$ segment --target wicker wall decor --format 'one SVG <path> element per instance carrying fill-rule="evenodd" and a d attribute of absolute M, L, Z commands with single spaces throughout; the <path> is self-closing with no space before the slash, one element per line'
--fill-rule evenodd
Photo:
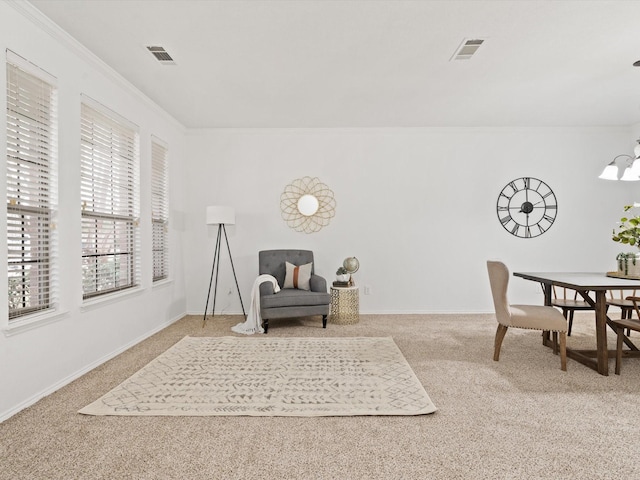
<path fill-rule="evenodd" d="M 305 177 L 295 180 L 286 186 L 280 198 L 280 205 L 282 217 L 289 227 L 299 232 L 310 233 L 316 232 L 327 226 L 335 214 L 336 203 L 333 192 L 327 185 L 323 183 L 317 178 Z M 301 199 L 306 196 L 312 196 L 317 200 L 317 209 L 315 209 L 315 202 L 312 202 L 315 212 L 310 212 L 302 213 L 299 203 Z M 303 201 L 309 199 L 307 197 Z"/>

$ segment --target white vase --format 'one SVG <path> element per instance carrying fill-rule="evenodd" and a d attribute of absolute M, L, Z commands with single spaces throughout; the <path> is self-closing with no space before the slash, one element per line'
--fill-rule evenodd
<path fill-rule="evenodd" d="M 623 255 L 619 255 L 617 259 L 618 271 L 619 274 L 632 277 L 636 277 L 640 278 L 640 253 L 627 253 Z"/>

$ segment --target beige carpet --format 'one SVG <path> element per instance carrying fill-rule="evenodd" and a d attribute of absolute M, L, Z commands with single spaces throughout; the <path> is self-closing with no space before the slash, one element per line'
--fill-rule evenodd
<path fill-rule="evenodd" d="M 118 386 L 78 413 L 93 415 L 190 416 L 231 415 L 264 416 L 340 416 L 363 415 L 416 415 L 432 413 L 437 410 L 392 338 L 280 338 L 261 335 L 254 337 L 186 337 Z"/>
<path fill-rule="evenodd" d="M 640 479 L 640 358 L 625 359 L 621 375 L 604 377 L 569 358 L 566 372 L 560 371 L 560 358 L 541 345 L 540 332 L 524 330 L 507 331 L 499 363 L 492 360 L 496 322 L 493 315 L 363 315 L 355 325 L 329 325 L 322 330 L 320 318 L 273 321 L 267 338 L 392 337 L 438 409 L 433 415 L 401 416 L 287 417 L 212 416 L 202 417 L 100 416 L 80 415 L 76 412 L 131 376 L 186 336 L 219 337 L 233 335 L 229 329 L 241 320 L 238 315 L 210 318 L 202 329 L 202 316 L 188 316 L 0 424 L 0 480 L 160 480 L 171 479 L 208 480 L 319 479 L 362 480 L 473 480 L 480 479 L 609 480 Z M 567 344 L 575 348 L 595 348 L 593 312 L 578 312 Z M 100 347 L 100 337 L 92 344 L 81 345 L 78 350 Z M 615 337 L 609 331 L 609 347 L 615 348 Z M 640 345 L 640 334 L 631 334 Z"/>

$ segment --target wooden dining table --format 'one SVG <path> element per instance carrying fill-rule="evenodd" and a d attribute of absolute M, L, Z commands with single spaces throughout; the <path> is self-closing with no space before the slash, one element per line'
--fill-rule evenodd
<path fill-rule="evenodd" d="M 567 356 L 595 370 L 602 375 L 608 375 L 609 371 L 608 360 L 610 354 L 615 356 L 615 350 L 609 351 L 607 341 L 607 325 L 615 330 L 607 313 L 607 304 L 606 291 L 611 290 L 627 290 L 640 289 L 640 280 L 612 277 L 603 272 L 513 272 L 514 276 L 542 284 L 544 293 L 544 304 L 550 306 L 552 302 L 552 290 L 554 286 L 565 287 L 575 291 L 588 303 L 595 309 L 596 342 L 596 350 L 578 350 L 567 347 Z M 624 341 L 630 350 L 629 355 L 636 356 L 640 353 L 637 347 L 625 336 Z M 548 331 L 543 337 L 543 342 L 546 346 L 554 347 Z M 590 296 L 592 291 L 594 296 Z"/>

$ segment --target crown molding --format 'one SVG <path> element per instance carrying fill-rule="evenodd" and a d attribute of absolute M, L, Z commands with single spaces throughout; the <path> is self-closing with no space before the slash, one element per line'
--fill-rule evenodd
<path fill-rule="evenodd" d="M 71 51 L 81 59 L 89 64 L 123 88 L 138 98 L 157 113 L 183 132 L 186 132 L 186 127 L 121 75 L 63 29 L 45 15 L 32 4 L 25 0 L 4 0 L 5 4 L 12 7 L 20 14 L 32 23 L 38 28 L 46 33 Z"/>

